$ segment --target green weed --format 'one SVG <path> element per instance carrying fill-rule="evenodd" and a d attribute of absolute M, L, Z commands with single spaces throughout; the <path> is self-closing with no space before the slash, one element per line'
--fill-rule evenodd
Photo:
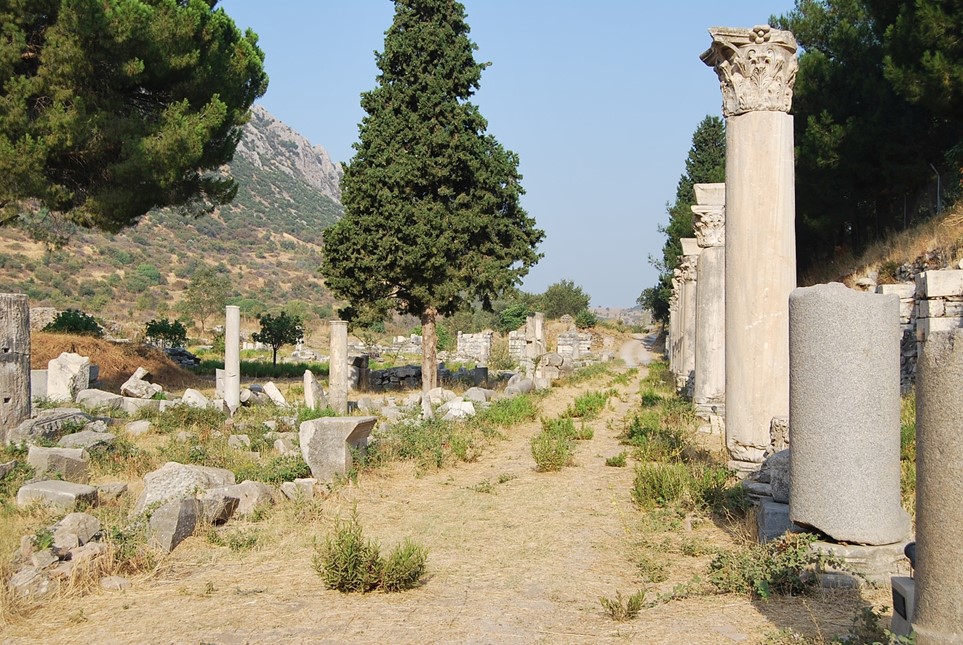
<path fill-rule="evenodd" d="M 709 565 L 708 580 L 718 592 L 746 594 L 769 600 L 774 595 L 803 595 L 813 592 L 818 586 L 816 570 L 826 565 L 839 566 L 839 562 L 834 561 L 810 549 L 817 536 L 806 533 L 790 533 L 765 544 L 752 544 L 741 550 L 733 552 L 724 552 L 717 555 Z"/>
<path fill-rule="evenodd" d="M 623 622 L 636 617 L 640 611 L 644 602 L 645 594 L 644 590 L 640 590 L 626 598 L 622 597 L 621 593 L 617 591 L 615 599 L 611 599 L 603 596 L 599 598 L 600 603 L 604 611 L 614 620 Z"/>
<path fill-rule="evenodd" d="M 612 467 L 625 467 L 627 460 L 627 454 L 624 450 L 617 455 L 610 457 L 605 460 L 605 465 Z"/>

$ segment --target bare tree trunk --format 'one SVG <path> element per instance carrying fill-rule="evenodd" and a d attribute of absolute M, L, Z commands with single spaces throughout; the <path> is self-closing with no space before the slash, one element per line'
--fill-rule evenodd
<path fill-rule="evenodd" d="M 437 386 L 437 339 L 436 322 L 437 310 L 431 306 L 421 315 L 423 352 L 422 369 L 422 384 L 423 392 L 427 392 Z"/>
<path fill-rule="evenodd" d="M 30 389 L 30 350 L 29 305 L 27 296 L 22 294 L 0 294 L 0 440 L 4 439 L 8 430 L 15 428 L 23 420 L 30 417 L 31 412 Z"/>

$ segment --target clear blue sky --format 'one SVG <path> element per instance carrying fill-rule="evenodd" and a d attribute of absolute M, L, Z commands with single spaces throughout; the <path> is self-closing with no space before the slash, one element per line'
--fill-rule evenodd
<path fill-rule="evenodd" d="M 493 63 L 483 74 L 480 90 L 473 99 L 501 144 L 519 154 L 525 190 L 523 205 L 548 235 L 540 248 L 545 257 L 530 272 L 522 288 L 537 293 L 561 279 L 572 280 L 591 295 L 593 306 L 630 307 L 643 288 L 654 285 L 657 273 L 647 260 L 650 255 L 660 257 L 664 238 L 657 228 L 667 222 L 665 203 L 673 199 L 694 129 L 707 114 L 721 116 L 721 96 L 716 75 L 698 59 L 710 43 L 709 26 L 751 27 L 792 10 L 793 0 L 594 0 L 464 0 L 472 39 L 478 46 L 475 59 Z M 374 87 L 377 72 L 373 52 L 382 50 L 384 33 L 391 23 L 395 6 L 388 0 L 221 0 L 220 5 L 242 29 L 251 27 L 259 36 L 271 85 L 259 104 L 314 143 L 323 146 L 335 161 L 350 161 L 363 113 L 359 104 L 360 93 Z"/>

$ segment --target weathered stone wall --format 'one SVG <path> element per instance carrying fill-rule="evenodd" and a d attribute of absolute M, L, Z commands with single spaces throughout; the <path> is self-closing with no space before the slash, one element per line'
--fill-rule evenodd
<path fill-rule="evenodd" d="M 470 334 L 458 332 L 456 350 L 457 356 L 475 360 L 483 364 L 487 363 L 491 354 L 494 331 L 485 331 L 480 333 Z"/>
<path fill-rule="evenodd" d="M 557 347 L 556 352 L 565 359 L 572 359 L 581 357 L 591 352 L 591 347 L 592 337 L 590 333 L 572 331 L 568 332 L 559 333 L 557 339 Z"/>

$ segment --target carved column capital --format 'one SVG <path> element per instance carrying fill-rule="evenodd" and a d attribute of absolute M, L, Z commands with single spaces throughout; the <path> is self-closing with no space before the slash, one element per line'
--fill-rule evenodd
<path fill-rule="evenodd" d="M 693 226 L 699 246 L 703 248 L 725 246 L 725 206 L 720 204 L 707 204 L 705 205 L 694 205 L 690 207 L 695 216 Z"/>
<path fill-rule="evenodd" d="M 749 29 L 712 27 L 709 32 L 713 39 L 712 46 L 699 57 L 703 62 L 714 68 L 719 78 L 723 97 L 723 113 L 726 118 L 754 111 L 780 111 L 787 112 L 791 109 L 793 87 L 798 66 L 796 55 L 797 45 L 792 32 L 772 29 L 768 24 Z"/>
<path fill-rule="evenodd" d="M 693 282 L 696 280 L 698 260 L 698 255 L 688 255 L 683 257 L 677 270 L 680 274 L 681 278 L 683 282 Z"/>

